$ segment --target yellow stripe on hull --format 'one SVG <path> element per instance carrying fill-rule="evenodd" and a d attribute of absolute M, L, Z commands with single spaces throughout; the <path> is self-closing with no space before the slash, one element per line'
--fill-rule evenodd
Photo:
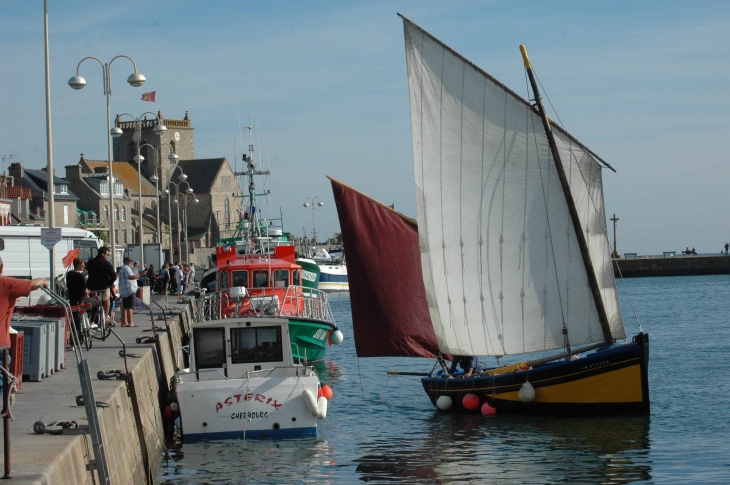
<path fill-rule="evenodd" d="M 600 374 L 576 379 L 572 381 L 558 384 L 541 386 L 534 382 L 536 394 L 534 403 L 626 403 L 643 402 L 641 367 L 638 362 L 637 364 Z M 508 401 L 519 401 L 518 391 L 495 394 L 496 399 Z"/>

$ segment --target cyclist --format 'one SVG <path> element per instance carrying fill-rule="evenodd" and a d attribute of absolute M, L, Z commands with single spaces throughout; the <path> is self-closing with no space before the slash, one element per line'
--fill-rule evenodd
<path fill-rule="evenodd" d="M 74 271 L 70 272 L 66 275 L 66 283 L 68 290 L 68 298 L 71 305 L 77 305 L 81 303 L 87 304 L 91 304 L 93 309 L 97 310 L 101 303 L 98 299 L 89 297 L 89 290 L 87 286 L 86 276 L 84 273 L 85 263 L 82 258 L 77 257 L 73 261 Z M 79 343 L 83 343 L 84 338 L 81 326 L 81 319 L 79 313 L 75 313 L 74 317 Z"/>
<path fill-rule="evenodd" d="M 112 265 L 108 260 L 110 256 L 110 249 L 106 246 L 99 248 L 97 257 L 90 259 L 86 265 L 88 275 L 87 286 L 90 291 L 99 293 L 106 317 L 108 317 L 110 309 L 110 289 L 117 277 L 117 275 Z"/>

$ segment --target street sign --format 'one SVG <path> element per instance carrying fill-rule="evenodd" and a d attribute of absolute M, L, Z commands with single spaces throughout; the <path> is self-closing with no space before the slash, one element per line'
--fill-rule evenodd
<path fill-rule="evenodd" d="M 41 228 L 41 244 L 49 250 L 53 249 L 56 244 L 61 241 L 62 232 L 62 228 Z"/>

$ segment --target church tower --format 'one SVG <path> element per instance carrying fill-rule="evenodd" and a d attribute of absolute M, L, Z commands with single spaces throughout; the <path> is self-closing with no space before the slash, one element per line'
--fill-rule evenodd
<path fill-rule="evenodd" d="M 142 122 L 140 146 L 146 143 L 155 147 L 154 151 L 148 146 L 143 147 L 139 150 L 144 158 L 143 167 L 148 174 L 152 174 L 155 170 L 155 161 L 160 152 L 157 147 L 161 147 L 161 158 L 160 162 L 164 173 L 168 172 L 170 165 L 168 157 L 171 153 L 177 154 L 180 160 L 194 160 L 194 135 L 190 117 L 187 111 L 183 120 L 165 119 L 158 109 L 158 116 L 162 123 L 166 126 L 167 130 L 160 135 L 154 134 L 153 129 L 157 123 L 157 119 L 145 117 Z M 118 114 L 114 126 L 121 128 L 123 132 L 121 136 L 113 140 L 113 148 L 114 160 L 133 162 L 136 155 L 135 122 L 125 119 L 120 119 Z"/>

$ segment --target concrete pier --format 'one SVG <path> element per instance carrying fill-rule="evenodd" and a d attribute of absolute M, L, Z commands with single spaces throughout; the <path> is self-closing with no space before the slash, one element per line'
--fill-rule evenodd
<path fill-rule="evenodd" d="M 164 400 L 171 377 L 183 365 L 181 342 L 189 327 L 192 304 L 170 305 L 176 310 L 167 314 L 170 336 L 165 332 L 159 333 L 159 354 L 156 344 L 135 344 L 136 337 L 152 337 L 152 322 L 148 312 L 136 311 L 134 317 L 136 327 L 114 329 L 125 342 L 128 354 L 135 354 L 139 357 L 127 357 L 127 365 L 133 377 L 143 432 L 139 431 L 125 381 L 97 379 L 97 371 L 125 370 L 124 359 L 119 355 L 123 345 L 112 335 L 104 342 L 95 340 L 91 350 L 82 352 L 89 362 L 96 402 L 108 403 L 110 407 L 98 407 L 98 413 L 112 484 L 138 485 L 148 483 L 147 474 L 153 475 L 164 447 L 163 420 L 160 407 Z M 66 350 L 66 369 L 37 382 L 23 382 L 22 388 L 16 395 L 15 405 L 11 408 L 15 421 L 11 423 L 11 461 L 12 481 L 7 483 L 70 485 L 99 483 L 96 473 L 87 470 L 87 466 L 94 458 L 90 435 L 51 435 L 34 433 L 33 425 L 37 420 L 49 423 L 62 420 L 88 424 L 84 406 L 76 405 L 76 396 L 82 394 L 74 352 Z M 164 322 L 156 319 L 163 314 L 155 305 L 151 305 L 156 325 L 164 329 Z M 164 297 L 152 297 L 161 299 L 160 304 L 164 307 Z M 144 435 L 144 446 L 141 442 L 140 435 Z"/>
<path fill-rule="evenodd" d="M 730 274 L 730 256 L 718 255 L 700 255 L 696 256 L 686 255 L 668 255 L 664 257 L 652 257 L 642 256 L 634 258 L 624 258 L 614 259 L 614 273 L 617 278 L 621 276 L 625 277 L 676 276 Z"/>

